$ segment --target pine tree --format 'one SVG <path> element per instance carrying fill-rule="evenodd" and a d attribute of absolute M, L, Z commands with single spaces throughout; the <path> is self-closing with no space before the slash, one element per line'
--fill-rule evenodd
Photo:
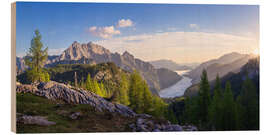
<path fill-rule="evenodd" d="M 199 123 L 198 119 L 199 120 L 200 119 L 198 113 L 199 115 L 199 97 L 197 96 L 193 97 L 187 97 L 184 102 L 186 102 L 183 104 L 185 104 L 183 116 L 184 120 L 183 122 L 185 123 L 189 123 L 189 124 L 191 123 L 195 125 L 198 125 Z"/>
<path fill-rule="evenodd" d="M 222 120 L 222 95 L 221 90 L 222 92 L 220 80 L 218 75 L 217 75 L 215 84 L 214 88 L 214 92 L 213 99 L 211 101 L 209 109 L 209 120 L 212 126 L 216 130 L 222 130 L 222 124 L 221 126 Z"/>
<path fill-rule="evenodd" d="M 223 130 L 235 130 L 237 127 L 237 114 L 236 107 L 233 96 L 231 89 L 231 86 L 229 82 L 227 82 L 225 88 L 224 97 L 223 101 L 224 105 L 222 111 L 223 109 L 223 120 L 222 127 L 223 125 Z"/>
<path fill-rule="evenodd" d="M 25 63 L 29 68 L 27 71 L 27 78 L 32 82 L 40 81 L 38 82 L 44 81 L 48 81 L 48 75 L 47 77 L 46 73 L 43 69 L 43 67 L 47 59 L 48 55 L 48 48 L 46 48 L 43 50 L 42 51 L 43 45 L 41 41 L 41 36 L 38 30 L 35 30 L 35 35 L 31 41 L 31 47 L 30 47 L 26 57 L 23 59 L 25 59 Z"/>
<path fill-rule="evenodd" d="M 206 70 L 203 70 L 201 77 L 199 92 L 199 118 L 202 123 L 200 124 L 207 122 L 209 105 L 210 105 L 210 87 L 209 82 L 207 77 L 207 73 Z"/>

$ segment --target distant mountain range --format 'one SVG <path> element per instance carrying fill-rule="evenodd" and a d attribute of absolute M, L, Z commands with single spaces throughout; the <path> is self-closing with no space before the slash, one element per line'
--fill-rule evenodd
<path fill-rule="evenodd" d="M 239 72 L 241 67 L 247 63 L 249 59 L 253 57 L 252 55 L 236 53 L 237 52 L 231 52 L 233 53 L 226 54 L 222 56 L 217 59 L 210 60 L 205 62 L 201 64 L 197 67 L 189 72 L 188 76 L 191 78 L 192 78 L 192 83 L 195 84 L 199 82 L 200 81 L 200 77 L 203 70 L 204 68 L 207 72 L 209 81 L 213 81 L 218 73 L 220 77 L 222 77 L 230 72 L 234 72 L 235 73 Z"/>
<path fill-rule="evenodd" d="M 192 68 L 192 66 L 182 65 L 178 64 L 175 62 L 171 60 L 164 60 L 166 59 L 162 60 L 150 61 L 150 62 L 154 67 L 158 69 L 161 68 L 166 68 L 174 71 L 179 70 L 191 70 Z"/>
<path fill-rule="evenodd" d="M 149 86 L 153 93 L 157 93 L 161 89 L 168 87 L 173 84 L 180 80 L 181 78 L 177 73 L 169 70 L 157 69 L 152 65 L 148 62 L 143 61 L 134 57 L 133 55 L 126 51 L 122 55 L 118 53 L 112 53 L 107 49 L 99 45 L 90 42 L 86 44 L 81 44 L 75 41 L 67 49 L 63 51 L 63 53 L 58 56 L 49 56 L 47 61 L 45 67 L 52 67 L 58 64 L 95 64 L 109 62 L 113 62 L 119 67 L 127 71 L 131 72 L 135 70 L 139 71 L 142 76 L 147 82 Z M 19 71 L 26 68 L 21 66 L 24 61 L 22 59 L 17 58 L 17 67 Z"/>

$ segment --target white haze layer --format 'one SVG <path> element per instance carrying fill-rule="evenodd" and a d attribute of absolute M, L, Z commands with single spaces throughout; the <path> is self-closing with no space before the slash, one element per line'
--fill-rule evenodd
<path fill-rule="evenodd" d="M 167 88 L 163 89 L 159 92 L 160 97 L 165 98 L 169 98 L 178 97 L 184 95 L 185 90 L 192 85 L 191 81 L 193 80 L 188 77 L 187 77 L 183 75 L 189 71 L 190 70 L 182 70 L 180 71 L 174 71 L 176 72 L 183 77 L 182 79 L 175 84 Z"/>

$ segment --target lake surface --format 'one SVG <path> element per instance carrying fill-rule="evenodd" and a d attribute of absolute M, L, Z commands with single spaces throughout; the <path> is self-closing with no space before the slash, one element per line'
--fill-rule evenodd
<path fill-rule="evenodd" d="M 188 72 L 190 71 L 188 70 L 181 70 L 179 71 L 174 71 L 177 72 L 181 77 L 182 75 L 182 79 L 173 85 L 167 88 L 163 89 L 159 92 L 160 97 L 165 98 L 169 98 L 178 97 L 184 95 L 185 90 L 192 85 L 191 80 L 192 82 L 192 79 L 186 76 L 183 76 Z"/>

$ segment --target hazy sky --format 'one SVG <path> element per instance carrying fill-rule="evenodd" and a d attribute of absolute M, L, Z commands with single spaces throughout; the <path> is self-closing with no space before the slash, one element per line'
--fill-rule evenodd
<path fill-rule="evenodd" d="M 75 41 L 82 43 L 86 43 L 92 41 L 99 44 L 112 51 L 121 53 L 127 50 L 135 56 L 147 61 L 151 60 L 166 59 L 174 60 L 179 63 L 194 62 L 200 62 L 217 57 L 229 52 L 252 53 L 259 48 L 259 6 L 249 5 L 201 5 L 159 4 L 117 4 L 75 3 L 28 3 L 17 2 L 17 32 L 16 34 L 17 56 L 23 56 L 29 47 L 35 29 L 39 29 L 42 35 L 42 41 L 44 45 L 49 47 L 49 54 L 59 54 Z"/>

